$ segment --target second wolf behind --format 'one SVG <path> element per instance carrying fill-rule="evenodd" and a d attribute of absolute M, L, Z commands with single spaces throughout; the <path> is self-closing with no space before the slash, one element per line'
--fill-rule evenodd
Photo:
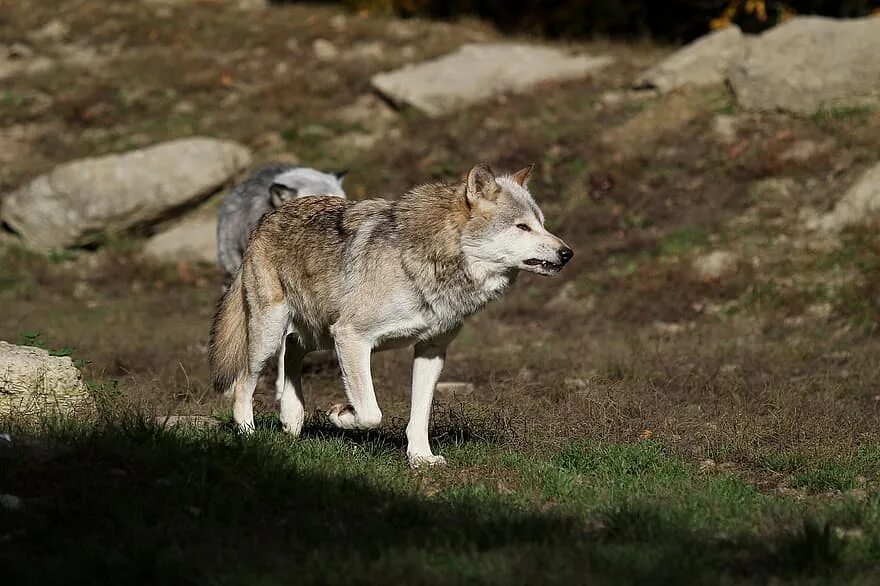
<path fill-rule="evenodd" d="M 217 236 L 219 265 L 224 275 L 224 284 L 229 285 L 239 267 L 251 233 L 263 215 L 291 199 L 304 196 L 329 195 L 347 197 L 341 184 L 346 172 L 328 173 L 309 168 L 279 163 L 273 163 L 261 169 L 230 191 L 222 203 L 218 219 Z"/>
<path fill-rule="evenodd" d="M 251 233 L 264 215 L 292 199 L 309 196 L 326 195 L 347 197 L 341 184 L 346 172 L 328 173 L 309 168 L 275 162 L 261 169 L 230 191 L 222 203 L 218 220 L 217 236 L 219 265 L 224 275 L 224 286 L 228 287 L 241 264 Z M 283 367 L 286 345 L 281 345 L 278 351 L 278 375 L 276 381 L 276 390 L 280 394 L 284 387 Z"/>

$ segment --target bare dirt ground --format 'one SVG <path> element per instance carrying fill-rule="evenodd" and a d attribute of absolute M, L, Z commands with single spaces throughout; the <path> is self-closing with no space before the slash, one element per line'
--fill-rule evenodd
<path fill-rule="evenodd" d="M 473 382 L 474 392 L 463 397 L 438 396 L 440 418 L 462 410 L 495 423 L 503 440 L 535 453 L 584 437 L 614 440 L 657 439 L 689 460 L 733 470 L 768 491 L 825 492 L 871 487 L 878 479 L 860 477 L 851 485 L 797 483 L 804 462 L 843 457 L 878 439 L 880 270 L 876 230 L 865 228 L 832 239 L 806 230 L 807 218 L 829 207 L 880 151 L 880 112 L 835 109 L 806 118 L 741 112 L 726 87 L 681 91 L 664 96 L 632 95 L 626 89 L 634 75 L 668 51 L 650 44 L 603 42 L 570 43 L 574 50 L 615 56 L 616 64 L 583 81 L 549 85 L 434 120 L 410 111 L 394 112 L 371 95 L 369 75 L 443 53 L 467 41 L 498 39 L 500 35 L 484 24 L 401 21 L 295 4 L 245 11 L 225 2 L 0 1 L 0 45 L 18 47 L 20 71 L 2 80 L 0 106 L 0 193 L 62 162 L 195 134 L 234 139 L 254 149 L 259 163 L 282 158 L 329 169 L 347 168 L 350 197 L 396 196 L 416 183 L 457 177 L 478 160 L 509 171 L 535 161 L 539 170 L 531 187 L 552 228 L 576 250 L 576 258 L 556 280 L 523 275 L 508 296 L 472 320 L 452 347 L 443 380 Z M 72 251 L 41 258 L 9 244 L 0 249 L 0 338 L 14 342 L 35 331 L 51 347 L 75 347 L 75 356 L 89 361 L 84 374 L 103 390 L 159 413 L 209 413 L 227 407 L 209 388 L 205 346 L 221 279 L 212 266 L 154 266 L 140 257 L 141 235 L 136 234 L 93 251 Z M 407 415 L 410 354 L 400 351 L 376 355 L 373 369 L 380 402 L 391 424 Z M 315 364 L 305 378 L 308 407 L 322 411 L 343 394 L 335 366 Z M 715 250 L 730 251 L 739 259 L 736 269 L 715 280 L 702 280 L 691 267 L 694 259 Z M 322 61 L 312 48 L 316 39 L 330 40 L 339 54 Z M 273 408 L 270 379 L 259 389 L 262 409 Z M 45 28 L 55 18 L 64 26 Z"/>

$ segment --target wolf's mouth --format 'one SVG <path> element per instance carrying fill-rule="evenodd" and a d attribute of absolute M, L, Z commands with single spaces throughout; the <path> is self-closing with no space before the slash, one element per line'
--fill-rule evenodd
<path fill-rule="evenodd" d="M 548 272 L 555 272 L 561 270 L 562 266 L 561 264 L 550 262 L 550 261 L 533 258 L 523 261 L 524 265 L 538 267 Z"/>

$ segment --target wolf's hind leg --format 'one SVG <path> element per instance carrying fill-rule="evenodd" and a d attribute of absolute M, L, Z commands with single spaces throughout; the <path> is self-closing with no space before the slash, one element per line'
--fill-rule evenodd
<path fill-rule="evenodd" d="M 371 377 L 370 362 L 372 346 L 352 329 L 344 326 L 333 326 L 331 332 L 333 336 L 346 394 L 349 401 L 348 405 L 338 404 L 333 406 L 327 414 L 333 424 L 342 429 L 370 429 L 380 426 L 382 414 L 376 399 Z"/>
<path fill-rule="evenodd" d="M 233 412 L 235 420 L 242 432 L 248 433 L 254 431 L 253 404 L 253 395 L 259 375 L 267 359 L 277 353 L 290 318 L 288 307 L 284 303 L 260 309 L 254 309 L 248 323 L 248 373 L 238 378 L 235 383 Z"/>
<path fill-rule="evenodd" d="M 280 400 L 281 397 L 284 391 L 286 378 L 285 373 L 285 355 L 287 347 L 287 341 L 293 330 L 292 324 L 288 323 L 284 333 L 282 339 L 278 353 L 277 373 L 276 382 L 276 399 Z"/>
<path fill-rule="evenodd" d="M 279 370 L 284 369 L 285 377 L 278 398 L 280 405 L 280 418 L 284 431 L 295 436 L 299 435 L 303 425 L 305 412 L 301 380 L 302 361 L 306 353 L 299 341 L 285 335 L 286 340 L 289 340 L 289 346 L 283 356 L 284 365 L 279 364 Z M 282 342 L 282 349 L 287 343 Z"/>

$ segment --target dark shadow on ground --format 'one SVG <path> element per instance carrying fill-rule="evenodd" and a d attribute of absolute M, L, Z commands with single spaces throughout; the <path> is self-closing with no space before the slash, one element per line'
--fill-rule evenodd
<path fill-rule="evenodd" d="M 685 525 L 664 523 L 655 511 L 625 500 L 598 525 L 578 517 L 542 510 L 515 497 L 463 487 L 430 498 L 404 480 L 414 473 L 430 480 L 431 471 L 412 473 L 382 452 L 396 448 L 379 442 L 368 472 L 347 471 L 345 457 L 358 457 L 331 449 L 340 442 L 274 441 L 270 430 L 260 439 L 245 439 L 225 431 L 166 431 L 141 421 L 49 433 L 53 440 L 35 439 L 0 448 L 0 492 L 22 497 L 20 510 L 0 510 L 0 566 L 4 584 L 295 584 L 550 583 L 700 583 L 722 574 L 733 581 L 795 570 L 801 555 L 777 555 L 777 547 L 802 547 L 802 538 L 794 535 L 790 543 L 715 541 Z M 806 536 L 806 560 L 815 557 L 810 547 L 817 537 Z M 376 436 L 354 435 L 352 442 L 374 443 Z M 318 438 L 325 431 L 319 426 L 308 434 Z"/>

